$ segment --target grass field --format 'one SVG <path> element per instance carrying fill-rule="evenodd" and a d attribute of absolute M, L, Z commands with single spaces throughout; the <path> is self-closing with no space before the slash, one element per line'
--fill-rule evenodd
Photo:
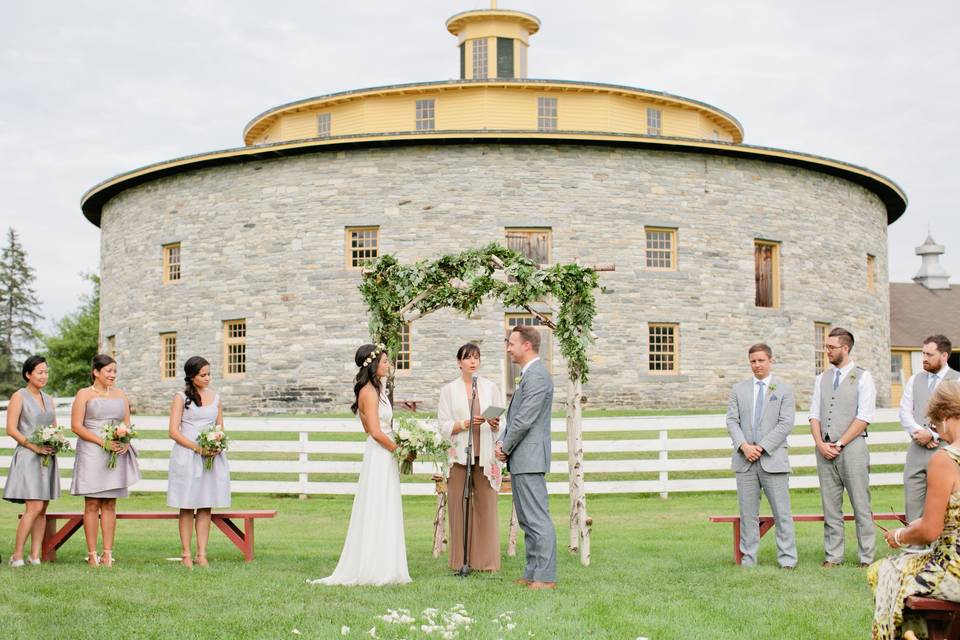
<path fill-rule="evenodd" d="M 347 527 L 352 497 L 297 498 L 247 495 L 233 497 L 235 508 L 277 508 L 279 517 L 257 523 L 257 559 L 249 565 L 219 531 L 211 532 L 210 569 L 189 571 L 165 559 L 179 554 L 175 521 L 120 521 L 115 551 L 119 563 L 112 569 L 85 567 L 81 532 L 61 548 L 57 563 L 15 570 L 0 566 L 0 628 L 5 638 L 368 638 L 372 627 L 380 638 L 439 638 L 419 630 L 425 608 L 448 610 L 459 602 L 474 621 L 469 630 L 459 627 L 459 638 L 615 638 L 619 639 L 854 638 L 868 635 L 873 599 L 856 562 L 852 525 L 848 525 L 847 567 L 822 570 L 822 525 L 797 523 L 800 565 L 793 573 L 776 568 L 773 534 L 763 538 L 759 568 L 744 569 L 731 563 L 731 526 L 707 523 L 707 515 L 738 511 L 734 493 L 673 495 L 668 499 L 634 495 L 589 497 L 588 508 L 594 520 L 591 567 L 584 567 L 562 547 L 559 556 L 559 588 L 554 592 L 529 592 L 511 583 L 521 572 L 522 543 L 517 558 L 504 558 L 503 572 L 456 579 L 447 571 L 445 559 L 431 557 L 433 498 L 404 498 L 410 585 L 378 588 L 309 586 L 305 580 L 328 575 L 335 565 Z M 8 557 L 19 507 L 4 502 L 0 507 L 0 550 Z M 120 501 L 120 510 L 165 509 L 164 495 L 138 495 Z M 793 512 L 820 512 L 819 495 L 814 490 L 793 492 Z M 555 497 L 551 504 L 561 546 L 567 541 L 567 497 Z M 902 505 L 901 487 L 884 487 L 873 491 L 876 510 Z M 406 608 L 416 620 L 417 630 L 377 619 L 391 608 Z M 80 509 L 80 500 L 67 496 L 52 504 L 57 511 Z M 509 500 L 501 499 L 501 527 L 504 549 Z M 509 631 L 497 618 L 507 613 L 516 627 Z M 878 554 L 887 553 L 881 537 Z"/>

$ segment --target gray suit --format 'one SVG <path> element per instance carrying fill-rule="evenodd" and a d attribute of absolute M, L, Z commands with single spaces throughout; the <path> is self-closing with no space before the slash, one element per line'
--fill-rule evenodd
<path fill-rule="evenodd" d="M 942 440 L 937 448 L 930 449 L 911 440 L 907 453 L 904 468 L 905 511 L 907 520 L 911 521 L 922 517 L 926 495 L 927 481 L 927 466 L 932 455 L 943 445 Z M 925 414 L 932 392 L 928 386 L 931 373 L 921 372 L 912 377 L 912 414 L 915 422 L 924 427 L 929 427 L 929 419 Z M 948 367 L 943 376 L 943 381 L 959 379 L 958 372 Z"/>
<path fill-rule="evenodd" d="M 553 382 L 543 362 L 539 360 L 529 365 L 515 391 L 506 415 L 506 425 L 500 440 L 503 452 L 507 454 L 512 486 L 512 492 L 519 525 L 523 529 L 526 555 L 525 579 L 532 581 L 556 582 L 556 534 L 549 510 L 549 500 L 544 475 L 549 471 L 551 458 L 551 437 L 550 428 L 553 393 Z"/>
<path fill-rule="evenodd" d="M 758 518 L 761 488 L 769 501 L 775 520 L 778 564 L 792 568 L 798 562 L 794 528 L 790 506 L 788 445 L 787 438 L 794 425 L 795 411 L 795 397 L 791 386 L 777 376 L 771 376 L 769 388 L 765 387 L 760 423 L 754 428 L 754 390 L 757 380 L 753 377 L 735 385 L 730 392 L 726 420 L 733 446 L 732 467 L 736 474 L 741 522 L 739 548 L 743 555 L 742 564 L 755 566 L 760 539 Z M 761 446 L 764 451 L 757 462 L 749 462 L 740 447 L 744 442 Z"/>

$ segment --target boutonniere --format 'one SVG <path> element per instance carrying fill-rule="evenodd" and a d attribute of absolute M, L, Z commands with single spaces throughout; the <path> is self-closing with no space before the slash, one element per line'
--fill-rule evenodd
<path fill-rule="evenodd" d="M 776 383 L 772 383 L 774 384 L 770 384 L 768 388 L 771 393 L 775 391 L 777 387 Z"/>
<path fill-rule="evenodd" d="M 514 381 L 515 385 L 519 385 L 522 379 L 522 376 L 516 376 L 514 379 Z"/>
<path fill-rule="evenodd" d="M 853 372 L 851 372 L 848 376 L 848 377 L 851 381 L 855 381 L 857 378 L 856 374 Z"/>

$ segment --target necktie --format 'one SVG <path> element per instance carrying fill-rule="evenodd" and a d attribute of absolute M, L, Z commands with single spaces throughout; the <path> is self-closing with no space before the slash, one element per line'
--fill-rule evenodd
<path fill-rule="evenodd" d="M 838 388 L 840 380 L 841 372 L 838 368 L 835 372 L 835 377 L 833 383 L 833 390 L 836 390 Z"/>
<path fill-rule="evenodd" d="M 758 426 L 761 420 L 763 404 L 764 382 L 762 381 L 757 381 L 758 388 L 757 397 L 755 402 L 753 424 L 752 422 L 753 438 L 754 445 L 756 443 Z"/>
<path fill-rule="evenodd" d="M 928 391 L 932 392 L 936 384 L 937 378 L 937 374 L 928 373 Z"/>

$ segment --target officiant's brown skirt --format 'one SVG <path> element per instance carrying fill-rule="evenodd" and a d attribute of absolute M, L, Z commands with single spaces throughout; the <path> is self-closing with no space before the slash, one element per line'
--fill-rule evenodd
<path fill-rule="evenodd" d="M 497 493 L 490 484 L 479 463 L 472 466 L 473 485 L 470 500 L 470 531 L 468 535 L 468 544 L 471 569 L 483 571 L 499 571 L 501 566 L 497 503 Z M 449 565 L 451 569 L 458 570 L 463 566 L 463 494 L 466 466 L 453 463 L 449 473 L 447 507 L 449 516 L 450 534 L 448 539 L 449 555 Z"/>

